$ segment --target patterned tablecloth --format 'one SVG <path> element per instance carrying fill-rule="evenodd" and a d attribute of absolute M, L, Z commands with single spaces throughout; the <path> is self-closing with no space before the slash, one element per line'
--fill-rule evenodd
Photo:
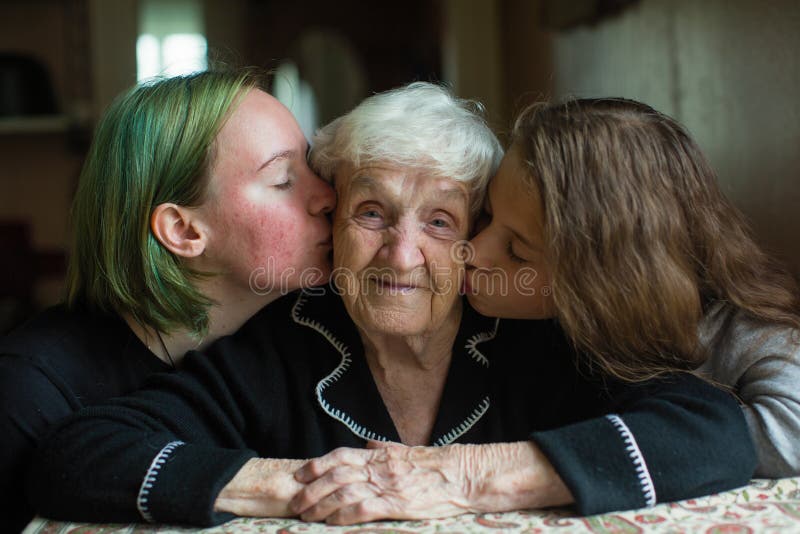
<path fill-rule="evenodd" d="M 638 510 L 587 517 L 576 517 L 567 510 L 525 511 L 501 514 L 470 514 L 444 519 L 416 521 L 388 521 L 369 523 L 347 527 L 334 527 L 288 519 L 264 519 L 242 518 L 201 532 L 212 534 L 233 533 L 307 533 L 311 532 L 367 534 L 388 533 L 459 533 L 516 532 L 530 534 L 546 531 L 569 533 L 583 532 L 616 534 L 641 532 L 727 534 L 800 532 L 800 477 L 777 480 L 755 480 L 748 486 L 721 494 Z M 192 530 L 168 526 L 59 523 L 36 518 L 25 530 L 25 534 L 90 534 L 130 533 L 143 534 L 148 532 L 171 533 L 186 532 Z"/>

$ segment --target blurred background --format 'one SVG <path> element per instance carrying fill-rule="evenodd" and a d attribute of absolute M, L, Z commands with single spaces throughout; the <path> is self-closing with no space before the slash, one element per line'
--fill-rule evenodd
<path fill-rule="evenodd" d="M 349 110 L 365 96 L 414 80 L 444 81 L 459 95 L 484 102 L 491 124 L 503 139 L 516 111 L 532 100 L 565 96 L 622 96 L 641 100 L 683 122 L 705 150 L 727 193 L 749 219 L 762 244 L 800 272 L 800 0 L 406 0 L 393 2 L 294 0 L 0 0 L 0 333 L 61 297 L 69 232 L 68 217 L 71 198 L 96 119 L 117 93 L 150 76 L 195 71 L 218 59 L 277 70 L 272 92 L 294 112 L 306 133 Z"/>

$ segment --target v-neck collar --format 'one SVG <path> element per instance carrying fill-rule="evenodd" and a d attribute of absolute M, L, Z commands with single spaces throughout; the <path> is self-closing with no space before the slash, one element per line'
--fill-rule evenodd
<path fill-rule="evenodd" d="M 313 292 L 300 292 L 291 312 L 293 321 L 314 331 L 325 339 L 340 355 L 340 362 L 331 372 L 319 380 L 315 389 L 316 400 L 325 413 L 345 426 L 356 435 L 365 440 L 400 442 L 400 437 L 383 402 L 365 358 L 362 341 L 339 296 L 330 287 L 326 287 L 323 295 L 318 287 Z M 481 316 L 470 307 L 464 298 L 464 309 L 460 326 L 453 345 L 452 357 L 438 412 L 429 442 L 438 446 L 452 443 L 476 424 L 490 408 L 489 385 L 489 359 L 481 352 L 479 344 L 494 338 L 500 320 Z"/>

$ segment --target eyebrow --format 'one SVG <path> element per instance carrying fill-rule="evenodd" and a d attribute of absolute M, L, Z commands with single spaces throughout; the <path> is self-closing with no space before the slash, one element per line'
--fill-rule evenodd
<path fill-rule="evenodd" d="M 356 176 L 351 179 L 350 186 L 352 188 L 379 189 L 384 189 L 381 183 L 367 174 L 362 174 Z M 444 187 L 437 190 L 436 193 L 447 197 L 456 197 L 459 199 L 469 195 L 464 191 L 457 187 Z"/>
<path fill-rule="evenodd" d="M 293 157 L 296 155 L 296 151 L 290 149 L 286 150 L 272 154 L 266 161 L 259 166 L 256 172 L 259 172 L 265 168 L 269 166 L 276 161 L 282 159 L 288 159 Z"/>
<path fill-rule="evenodd" d="M 468 198 L 469 194 L 462 189 L 455 187 L 447 187 L 441 189 L 437 191 L 438 194 L 459 199 L 466 197 Z"/>
<path fill-rule="evenodd" d="M 377 181 L 373 178 L 367 175 L 361 174 L 363 175 L 358 175 L 352 178 L 350 182 L 350 188 L 360 188 L 375 189 L 378 185 Z"/>
<path fill-rule="evenodd" d="M 520 241 L 529 248 L 537 250 L 541 249 L 541 245 L 536 245 L 529 241 L 525 236 L 521 234 L 511 227 L 506 225 L 509 231 Z"/>

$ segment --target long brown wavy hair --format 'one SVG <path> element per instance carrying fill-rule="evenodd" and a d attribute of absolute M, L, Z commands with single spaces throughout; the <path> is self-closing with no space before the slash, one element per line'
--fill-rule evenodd
<path fill-rule="evenodd" d="M 523 111 L 516 121 L 511 141 L 521 148 L 531 183 L 539 188 L 545 214 L 545 233 L 549 248 L 554 302 L 558 319 L 566 333 L 591 366 L 623 380 L 642 380 L 675 369 L 693 369 L 708 357 L 698 343 L 698 324 L 708 306 L 718 301 L 737 307 L 753 318 L 800 328 L 800 296 L 796 279 L 759 247 L 738 210 L 725 198 L 718 185 L 715 174 L 694 141 L 678 122 L 642 103 L 626 99 L 606 98 L 602 99 L 574 99 L 558 104 L 534 104 Z"/>

